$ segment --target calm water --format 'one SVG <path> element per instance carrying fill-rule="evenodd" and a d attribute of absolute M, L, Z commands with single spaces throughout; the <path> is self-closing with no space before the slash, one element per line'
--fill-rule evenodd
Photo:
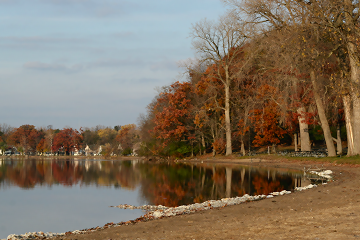
<path fill-rule="evenodd" d="M 188 165 L 184 164 L 150 164 L 139 161 L 108 161 L 86 160 L 28 160 L 0 159 L 0 238 L 6 238 L 10 233 L 22 234 L 26 232 L 42 231 L 47 232 L 61 232 L 92 227 L 101 226 L 109 222 L 119 222 L 134 219 L 144 214 L 141 210 L 126 210 L 108 207 L 115 205 L 124 204 L 139 205 L 148 204 L 155 205 L 176 206 L 209 200 L 245 195 L 267 194 L 274 191 L 291 190 L 295 187 L 308 184 L 303 178 L 302 171 L 282 171 L 278 169 L 256 168 L 245 166 L 225 166 L 209 164 Z"/>

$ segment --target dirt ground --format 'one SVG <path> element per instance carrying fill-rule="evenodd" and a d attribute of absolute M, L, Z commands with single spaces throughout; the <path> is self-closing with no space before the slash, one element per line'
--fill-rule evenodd
<path fill-rule="evenodd" d="M 254 202 L 250 202 L 234 206 L 229 206 L 219 209 L 213 209 L 192 214 L 160 219 L 124 226 L 110 228 L 82 235 L 71 235 L 57 239 L 94 239 L 98 240 L 109 239 L 228 239 L 360 239 L 360 167 L 352 166 L 340 166 L 333 164 L 328 164 L 323 167 L 334 171 L 335 181 L 328 184 L 304 191 Z M 251 163 L 247 160 L 237 160 L 238 163 L 287 168 L 305 169 L 303 167 L 315 166 L 315 163 L 309 163 L 268 160 L 258 161 L 253 159 Z"/>

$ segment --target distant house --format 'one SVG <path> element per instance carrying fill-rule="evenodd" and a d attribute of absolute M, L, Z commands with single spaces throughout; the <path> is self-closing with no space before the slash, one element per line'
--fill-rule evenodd
<path fill-rule="evenodd" d="M 100 155 L 102 151 L 102 147 L 101 144 L 98 150 L 95 155 Z"/>
<path fill-rule="evenodd" d="M 120 143 L 118 146 L 118 150 L 121 151 L 123 151 L 124 150 L 121 145 Z"/>
<path fill-rule="evenodd" d="M 132 154 L 134 156 L 138 156 L 139 151 L 141 147 L 141 143 L 140 142 L 136 142 L 138 143 L 135 143 L 133 147 Z"/>
<path fill-rule="evenodd" d="M 94 151 L 90 149 L 91 148 L 87 145 L 86 144 L 85 152 L 85 156 L 90 156 L 94 155 Z"/>
<path fill-rule="evenodd" d="M 82 155 L 82 150 L 80 150 L 76 148 L 75 147 L 73 154 L 74 156 L 78 156 Z"/>

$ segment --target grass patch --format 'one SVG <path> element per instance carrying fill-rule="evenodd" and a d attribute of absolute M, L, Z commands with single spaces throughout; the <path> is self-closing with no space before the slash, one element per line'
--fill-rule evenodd
<path fill-rule="evenodd" d="M 343 164 L 360 165 L 360 155 L 348 157 L 347 156 L 337 157 L 325 157 L 321 158 L 311 157 L 295 157 L 279 156 L 275 154 L 272 155 L 258 155 L 259 157 L 260 158 L 276 160 L 280 160 L 297 161 L 302 161 L 307 162 L 307 161 L 311 162 L 324 163 Z"/>
<path fill-rule="evenodd" d="M 341 164 L 360 165 L 360 155 L 348 157 L 347 156 L 337 157 L 325 157 L 321 158 L 311 157 L 299 157 L 283 156 L 279 156 L 276 154 L 269 154 L 271 155 L 265 154 L 258 154 L 254 156 L 236 156 L 236 159 L 257 159 L 255 158 L 274 160 L 281 160 L 303 162 L 309 162 L 324 163 Z"/>

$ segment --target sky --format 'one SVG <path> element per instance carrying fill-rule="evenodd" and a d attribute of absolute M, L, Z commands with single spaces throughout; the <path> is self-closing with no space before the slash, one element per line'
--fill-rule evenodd
<path fill-rule="evenodd" d="M 136 123 L 140 114 L 146 114 L 146 107 L 157 94 L 156 88 L 168 85 L 178 80 L 184 80 L 182 68 L 178 67 L 178 63 L 194 57 L 195 53 L 191 46 L 190 32 L 192 24 L 204 19 L 215 20 L 227 10 L 220 0 L 40 0 L 0 0 L 0 118 L 0 122 L 16 127 L 27 124 L 43 127 L 51 125 L 55 128 L 73 127 L 72 128 L 122 125 Z"/>

